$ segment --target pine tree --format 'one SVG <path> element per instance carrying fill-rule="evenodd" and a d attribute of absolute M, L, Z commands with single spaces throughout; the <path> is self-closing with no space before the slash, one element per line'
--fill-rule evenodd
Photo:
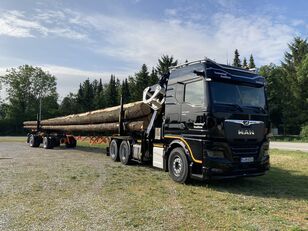
<path fill-rule="evenodd" d="M 111 75 L 109 83 L 105 92 L 106 101 L 106 107 L 108 107 L 115 106 L 119 104 L 118 99 L 118 92 L 116 82 L 115 76 L 113 75 Z"/>
<path fill-rule="evenodd" d="M 177 60 L 174 60 L 173 56 L 164 55 L 158 60 L 158 64 L 156 68 L 156 69 L 159 75 L 161 75 L 165 73 L 169 72 L 169 68 L 173 66 L 176 66 L 178 62 Z"/>
<path fill-rule="evenodd" d="M 249 69 L 254 68 L 256 67 L 254 61 L 253 55 L 251 53 L 249 61 L 249 67 L 248 65 Z"/>
<path fill-rule="evenodd" d="M 234 55 L 233 66 L 237 67 L 241 67 L 241 61 L 239 57 L 240 57 L 238 50 L 237 48 L 234 53 Z"/>
<path fill-rule="evenodd" d="M 122 81 L 121 89 L 121 93 L 123 100 L 124 103 L 126 103 L 130 102 L 131 98 L 129 87 L 128 81 L 127 78 L 126 79 Z"/>
<path fill-rule="evenodd" d="M 248 68 L 246 57 L 244 57 L 243 62 L 242 68 L 243 67 L 245 69 L 249 69 L 249 66 Z"/>
<path fill-rule="evenodd" d="M 158 83 L 159 78 L 158 77 L 157 72 L 153 67 L 150 75 L 149 78 L 149 86 L 153 85 Z"/>
<path fill-rule="evenodd" d="M 143 91 L 145 88 L 149 86 L 149 74 L 147 66 L 144 64 L 143 64 L 140 71 L 139 72 L 135 74 L 135 88 L 136 88 L 134 92 L 134 99 L 139 100 L 141 100 L 142 99 Z"/>

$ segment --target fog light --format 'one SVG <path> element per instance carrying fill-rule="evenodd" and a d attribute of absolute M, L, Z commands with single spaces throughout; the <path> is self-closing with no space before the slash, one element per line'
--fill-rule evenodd
<path fill-rule="evenodd" d="M 224 158 L 224 152 L 223 151 L 215 150 L 208 150 L 207 153 L 209 157 L 222 158 Z"/>

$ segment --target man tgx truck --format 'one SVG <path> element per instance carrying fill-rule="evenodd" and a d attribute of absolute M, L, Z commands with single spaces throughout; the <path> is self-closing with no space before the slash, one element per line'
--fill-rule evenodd
<path fill-rule="evenodd" d="M 190 178 L 203 180 L 242 177 L 263 175 L 270 168 L 268 148 L 269 144 L 270 124 L 265 91 L 265 79 L 254 72 L 247 70 L 217 63 L 207 58 L 206 59 L 183 64 L 170 69 L 170 73 L 163 75 L 157 84 L 146 88 L 143 93 L 143 102 L 151 107 L 151 117 L 147 126 L 141 131 L 133 131 L 126 128 L 127 122 L 123 116 L 125 114 L 122 103 L 119 111 L 118 132 L 110 137 L 108 153 L 114 161 L 120 160 L 124 164 L 128 164 L 131 160 L 142 162 L 151 161 L 153 166 L 157 167 L 169 172 L 170 177 L 177 182 L 184 183 Z M 59 137 L 59 133 L 42 129 L 39 136 L 48 136 Z M 60 137 L 65 137 L 65 133 L 61 133 Z"/>

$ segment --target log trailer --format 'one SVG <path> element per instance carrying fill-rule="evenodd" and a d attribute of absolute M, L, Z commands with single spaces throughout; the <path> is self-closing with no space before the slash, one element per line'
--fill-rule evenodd
<path fill-rule="evenodd" d="M 150 111 L 147 122 L 136 125 L 137 122 L 130 121 L 134 114 L 131 110 L 129 118 L 129 108 L 121 102 L 116 111 L 118 115 L 118 121 L 112 125 L 100 124 L 100 129 L 95 123 L 94 119 L 89 122 L 94 123 L 89 125 L 78 125 L 54 126 L 43 126 L 45 121 L 36 121 L 35 127 L 30 123 L 25 122 L 25 128 L 32 129 L 28 136 L 28 143 L 33 147 L 38 147 L 42 142 L 45 148 L 52 148 L 63 143 L 68 147 L 76 147 L 76 140 L 68 132 L 104 131 L 115 132 L 111 137 L 107 153 L 113 161 L 121 161 L 122 164 L 127 165 L 132 161 L 145 162 L 151 162 L 153 166 L 169 172 L 170 177 L 176 182 L 185 183 L 189 178 L 204 180 L 264 175 L 270 166 L 268 149 L 269 145 L 270 124 L 265 91 L 265 79 L 254 72 L 247 70 L 217 63 L 207 58 L 206 59 L 187 63 L 171 68 L 169 73 L 163 75 L 157 84 L 146 88 L 143 93 L 143 105 L 147 105 Z M 73 121 L 74 117 L 67 116 L 66 121 Z"/>

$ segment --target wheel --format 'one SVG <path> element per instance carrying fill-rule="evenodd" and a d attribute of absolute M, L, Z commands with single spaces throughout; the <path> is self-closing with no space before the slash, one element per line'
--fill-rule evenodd
<path fill-rule="evenodd" d="M 76 139 L 72 136 L 68 136 L 68 138 L 67 136 L 68 142 L 65 143 L 67 149 L 68 148 L 75 148 L 77 144 L 77 143 Z"/>
<path fill-rule="evenodd" d="M 169 156 L 168 163 L 169 174 L 172 179 L 177 182 L 181 183 L 185 183 L 188 179 L 189 168 L 188 167 L 188 162 L 184 151 L 183 148 L 176 148 L 172 150 Z"/>
<path fill-rule="evenodd" d="M 114 139 L 110 142 L 109 149 L 110 156 L 113 161 L 117 161 L 119 160 L 118 149 L 118 144 L 117 140 Z"/>
<path fill-rule="evenodd" d="M 39 147 L 40 143 L 40 140 L 38 136 L 33 134 L 31 134 L 29 140 L 29 146 L 32 147 Z"/>
<path fill-rule="evenodd" d="M 46 149 L 52 149 L 54 147 L 53 144 L 53 139 L 54 138 L 45 136 L 43 139 L 43 148 Z"/>
<path fill-rule="evenodd" d="M 119 150 L 119 155 L 121 163 L 125 165 L 129 164 L 131 157 L 131 150 L 130 143 L 127 141 L 123 140 L 121 143 Z"/>
<path fill-rule="evenodd" d="M 26 143 L 29 143 L 30 142 L 30 138 L 31 134 L 29 132 L 27 135 L 27 139 Z"/>

